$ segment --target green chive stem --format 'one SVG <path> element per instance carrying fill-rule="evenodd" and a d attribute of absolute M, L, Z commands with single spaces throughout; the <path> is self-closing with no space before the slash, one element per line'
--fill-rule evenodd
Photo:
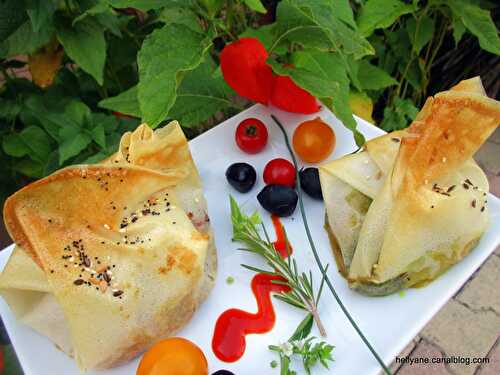
<path fill-rule="evenodd" d="M 347 318 L 362 340 L 371 352 L 382 368 L 387 375 L 392 375 L 391 371 L 387 367 L 370 343 L 356 323 L 342 302 L 331 282 L 321 261 L 318 254 L 311 235 L 308 224 L 303 203 L 302 194 L 300 183 L 298 164 L 290 144 L 288 136 L 283 126 L 277 118 L 271 114 L 271 116 L 282 132 L 285 139 L 286 145 L 291 156 L 295 169 L 297 190 L 299 201 L 299 206 L 305 229 L 311 249 L 318 267 L 320 270 L 327 285 L 339 306 Z"/>

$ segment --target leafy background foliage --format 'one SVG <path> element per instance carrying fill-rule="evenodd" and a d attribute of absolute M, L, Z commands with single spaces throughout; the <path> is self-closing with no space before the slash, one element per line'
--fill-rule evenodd
<path fill-rule="evenodd" d="M 322 100 L 354 134 L 358 143 L 363 143 L 362 135 L 356 132 L 352 111 L 388 131 L 407 127 L 428 95 L 447 88 L 464 78 L 481 73 L 486 86 L 494 96 L 498 94 L 500 41 L 494 19 L 498 19 L 499 5 L 491 1 L 469 0 L 335 0 L 51 0 L 0 0 L 0 68 L 4 82 L 0 88 L 0 202 L 10 193 L 30 180 L 44 176 L 68 164 L 97 162 L 116 149 L 120 136 L 143 120 L 154 128 L 171 119 L 179 120 L 188 135 L 193 137 L 249 105 L 247 101 L 236 96 L 224 81 L 219 66 L 219 55 L 224 45 L 242 36 L 257 37 L 270 52 L 269 63 L 277 74 L 288 75 L 299 85 Z M 294 69 L 284 69 L 283 64 L 292 64 Z"/>

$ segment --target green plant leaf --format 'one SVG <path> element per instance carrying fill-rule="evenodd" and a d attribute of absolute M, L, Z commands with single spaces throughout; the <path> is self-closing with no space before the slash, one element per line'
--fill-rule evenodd
<path fill-rule="evenodd" d="M 459 45 L 458 44 L 462 38 L 466 30 L 465 26 L 459 17 L 458 17 L 454 14 L 452 18 L 453 37 L 455 42 L 455 45 Z"/>
<path fill-rule="evenodd" d="M 171 5 L 174 2 L 171 0 L 106 0 L 108 4 L 115 8 L 135 8 L 145 12 L 150 10 L 163 8 L 163 7 Z"/>
<path fill-rule="evenodd" d="M 345 23 L 339 16 L 346 17 L 340 13 L 339 15 L 333 2 L 326 0 L 309 1 L 305 0 L 284 0 L 278 4 L 276 27 L 276 39 L 273 45 L 277 45 L 284 39 L 288 39 L 305 45 L 309 48 L 315 48 L 323 50 L 328 50 L 341 51 L 347 54 L 352 54 L 356 59 L 369 54 L 373 54 L 373 49 L 366 39 L 363 38 L 355 28 Z"/>
<path fill-rule="evenodd" d="M 168 116 L 173 119 L 178 120 L 182 126 L 188 127 L 197 125 L 207 120 L 216 113 L 232 106 L 232 102 L 227 98 L 231 91 L 222 77 L 216 78 L 212 76 L 211 64 L 207 60 L 197 68 L 187 73 L 184 78 L 178 90 L 176 102 L 169 112 Z"/>
<path fill-rule="evenodd" d="M 4 152 L 9 155 L 15 157 L 22 157 L 29 154 L 30 150 L 29 148 L 23 141 L 19 134 L 15 133 L 16 134 L 9 134 L 4 137 L 2 141 L 2 147 Z"/>
<path fill-rule="evenodd" d="M 378 67 L 371 64 L 365 60 L 360 60 L 357 75 L 360 84 L 362 89 L 367 90 L 376 90 L 381 89 L 397 84 L 397 81 L 393 78 L 384 70 Z"/>
<path fill-rule="evenodd" d="M 397 97 L 396 98 L 392 107 L 387 106 L 384 110 L 384 118 L 380 125 L 381 128 L 389 132 L 406 128 L 415 118 L 418 113 L 418 110 L 414 104 L 410 99 L 404 99 Z"/>
<path fill-rule="evenodd" d="M 13 169 L 18 172 L 28 177 L 35 178 L 39 178 L 43 177 L 44 168 L 43 164 L 37 161 L 29 159 L 24 159 L 14 164 Z"/>
<path fill-rule="evenodd" d="M 256 38 L 264 45 L 267 50 L 271 49 L 275 40 L 275 35 L 276 23 L 267 25 L 263 25 L 257 28 L 247 28 L 244 32 L 239 35 L 239 38 L 249 37 L 252 38 Z M 285 54 L 287 51 L 287 46 L 283 43 L 278 44 L 280 45 L 275 46 L 273 50 L 276 54 L 281 55 Z"/>
<path fill-rule="evenodd" d="M 267 9 L 265 8 L 260 0 L 243 0 L 244 3 L 251 9 L 257 12 L 262 13 L 267 13 Z"/>
<path fill-rule="evenodd" d="M 60 137 L 62 141 L 59 146 L 59 164 L 62 165 L 67 160 L 72 157 L 78 155 L 82 151 L 89 145 L 92 140 L 90 135 L 83 131 L 83 129 L 71 126 L 67 126 L 64 128 L 60 129 Z"/>
<path fill-rule="evenodd" d="M 164 8 L 161 12 L 158 19 L 168 24 L 176 23 L 177 24 L 182 24 L 186 26 L 192 30 L 198 33 L 203 33 L 203 29 L 201 27 L 199 22 L 198 17 L 195 12 L 188 8 L 180 5 L 175 5 Z"/>
<path fill-rule="evenodd" d="M 434 34 L 435 28 L 435 21 L 427 15 L 423 15 L 418 22 L 414 18 L 410 18 L 406 23 L 406 29 L 412 45 L 414 52 L 418 55 L 422 49 L 426 45 L 430 42 Z"/>
<path fill-rule="evenodd" d="M 5 152 L 10 155 L 16 157 L 20 157 L 28 155 L 31 159 L 41 163 L 45 163 L 51 151 L 51 142 L 49 137 L 43 129 L 37 126 L 28 126 L 19 133 L 10 135 L 4 139 L 2 145 Z"/>
<path fill-rule="evenodd" d="M 103 125 L 99 124 L 98 124 L 93 128 L 91 129 L 90 134 L 92 138 L 101 148 L 105 149 L 106 147 L 106 142 L 105 133 Z"/>
<path fill-rule="evenodd" d="M 32 28 L 34 32 L 39 32 L 42 27 L 47 27 L 51 23 L 52 19 L 54 13 L 57 8 L 55 3 L 51 0 L 25 0 L 26 6 L 26 11 L 31 21 Z"/>
<path fill-rule="evenodd" d="M 59 20 L 57 23 L 57 36 L 60 42 L 63 46 L 66 54 L 81 68 L 92 76 L 97 81 L 99 85 L 103 85 L 103 73 L 106 57 L 106 42 L 104 36 L 102 27 L 94 20 L 88 17 L 73 26 L 66 20 Z"/>
<path fill-rule="evenodd" d="M 199 65 L 210 43 L 199 34 L 194 32 L 185 25 L 172 24 L 156 30 L 146 38 L 138 55 L 139 73 L 138 98 L 143 120 L 153 128 L 166 118 L 170 109 L 175 104 L 176 93 L 185 72 L 192 70 Z"/>
<path fill-rule="evenodd" d="M 12 100 L 0 100 L 0 119 L 4 119 L 7 121 L 13 121 L 18 115 L 21 110 L 21 104 L 16 101 Z"/>
<path fill-rule="evenodd" d="M 24 11 L 24 2 L 17 0 L 5 0 L 0 2 L 0 41 L 4 41 L 6 39 L 26 21 L 28 15 Z"/>
<path fill-rule="evenodd" d="M 292 69 L 286 69 L 280 64 L 268 60 L 276 74 L 290 76 L 295 83 L 319 99 L 334 112 L 338 119 L 349 129 L 353 132 L 357 146 L 364 144 L 364 137 L 356 128 L 357 124 L 353 117 L 349 104 L 349 82 L 346 71 L 345 62 L 340 54 L 306 51 L 294 53 L 293 62 L 296 68 Z"/>
<path fill-rule="evenodd" d="M 99 107 L 113 111 L 119 112 L 124 114 L 141 118 L 141 113 L 139 105 L 138 96 L 138 86 L 133 86 L 133 87 L 125 91 L 114 97 L 112 97 L 101 100 L 98 104 Z"/>
<path fill-rule="evenodd" d="M 357 18 L 357 22 L 359 29 L 364 36 L 368 36 L 372 34 L 374 30 L 381 28 L 386 28 L 390 26 L 401 16 L 417 10 L 417 2 L 413 2 L 412 4 L 408 4 L 400 0 L 367 0 L 365 4 L 362 7 L 359 15 Z"/>
<path fill-rule="evenodd" d="M 455 17 L 459 18 L 470 32 L 478 38 L 481 48 L 497 55 L 500 55 L 500 38 L 498 34 L 498 31 L 490 15 L 489 11 L 480 8 L 479 5 L 469 1 L 461 0 L 450 0 L 445 2 L 451 9 Z"/>
<path fill-rule="evenodd" d="M 52 25 L 43 28 L 38 32 L 34 32 L 32 28 L 31 23 L 28 21 L 24 23 L 16 30 L 2 43 L 3 47 L 1 53 L 5 57 L 10 57 L 18 55 L 29 54 L 33 53 L 42 46 L 50 42 L 54 34 L 54 29 Z"/>

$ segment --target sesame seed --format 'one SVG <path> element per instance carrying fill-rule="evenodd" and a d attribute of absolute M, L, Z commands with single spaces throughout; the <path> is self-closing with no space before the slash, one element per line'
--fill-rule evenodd
<path fill-rule="evenodd" d="M 78 286 L 83 284 L 84 282 L 84 280 L 82 279 L 78 279 L 74 281 L 74 285 L 77 285 Z"/>
<path fill-rule="evenodd" d="M 443 163 L 445 163 L 447 159 L 446 157 L 443 157 L 442 160 Z"/>
<path fill-rule="evenodd" d="M 108 229 L 109 231 L 110 227 L 108 224 L 107 224 L 104 224 L 104 228 Z"/>

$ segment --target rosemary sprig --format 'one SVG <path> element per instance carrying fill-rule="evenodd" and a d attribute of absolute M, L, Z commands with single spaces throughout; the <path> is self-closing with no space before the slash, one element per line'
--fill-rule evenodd
<path fill-rule="evenodd" d="M 282 292 L 275 295 L 275 297 L 291 305 L 309 312 L 312 316 L 321 336 L 326 336 L 326 332 L 318 313 L 317 306 L 323 289 L 324 281 L 323 277 L 317 292 L 315 292 L 312 275 L 312 273 L 299 272 L 296 260 L 290 253 L 289 248 L 289 244 L 285 234 L 285 238 L 287 246 L 288 257 L 284 259 L 273 245 L 258 213 L 256 212 L 251 216 L 245 215 L 240 209 L 234 198 L 230 195 L 231 217 L 233 228 L 233 240 L 243 243 L 247 246 L 239 250 L 252 252 L 262 256 L 271 268 L 271 270 L 266 270 L 248 265 L 242 264 L 243 267 L 255 272 L 281 277 L 283 281 L 275 280 L 274 283 L 286 285 L 290 288 L 290 292 Z M 265 238 L 262 238 L 257 228 L 260 223 Z"/>
<path fill-rule="evenodd" d="M 308 240 L 316 262 L 319 269 L 325 282 L 339 306 L 353 327 L 387 375 L 392 375 L 391 371 L 388 368 L 370 343 L 352 317 L 342 302 L 331 282 L 327 274 L 327 267 L 323 266 L 312 238 L 304 208 L 301 188 L 299 183 L 297 183 L 297 190 L 299 201 L 299 206 L 305 229 Z M 296 180 L 300 182 L 299 170 L 297 161 L 290 144 L 288 136 L 283 126 L 277 118 L 273 115 L 270 115 L 282 132 L 285 140 L 286 145 L 291 156 L 296 172 Z"/>

